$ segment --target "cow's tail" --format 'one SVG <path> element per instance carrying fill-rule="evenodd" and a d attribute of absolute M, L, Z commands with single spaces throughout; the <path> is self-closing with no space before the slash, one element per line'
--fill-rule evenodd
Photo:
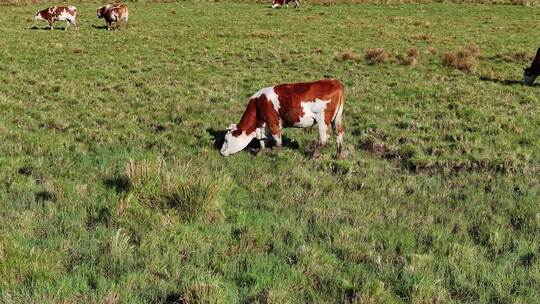
<path fill-rule="evenodd" d="M 130 28 L 129 27 L 129 12 L 126 6 L 125 16 L 124 14 L 124 20 L 126 29 Z"/>
<path fill-rule="evenodd" d="M 343 124 L 342 117 L 343 115 L 344 99 L 345 101 L 344 90 L 342 86 L 339 93 L 339 97 L 338 106 L 337 106 L 333 121 L 332 122 L 334 130 L 334 132 L 340 132 L 339 128 L 343 128 Z"/>
<path fill-rule="evenodd" d="M 343 153 L 344 130 L 343 121 L 343 112 L 345 97 L 344 88 L 342 85 L 340 89 L 339 103 L 337 107 L 335 116 L 332 122 L 332 127 L 334 135 L 336 139 L 337 149 L 337 158 L 342 160 L 344 156 Z"/>

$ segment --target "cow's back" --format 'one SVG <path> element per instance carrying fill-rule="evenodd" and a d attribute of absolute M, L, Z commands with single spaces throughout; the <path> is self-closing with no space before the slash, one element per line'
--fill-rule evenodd
<path fill-rule="evenodd" d="M 344 87 L 340 81 L 332 79 L 319 80 L 321 81 L 298 83 L 284 84 L 275 86 L 274 90 L 278 97 L 280 106 L 278 112 L 285 125 L 293 125 L 300 121 L 305 112 L 302 103 L 307 104 L 321 101 L 327 103 L 323 109 L 325 113 L 325 122 L 329 123 L 333 120 L 341 102 L 343 101 Z"/>
<path fill-rule="evenodd" d="M 124 4 L 112 4 L 108 9 L 106 13 L 106 18 L 107 18 L 112 21 L 118 21 L 124 19 L 126 19 L 128 15 L 128 6 Z"/>

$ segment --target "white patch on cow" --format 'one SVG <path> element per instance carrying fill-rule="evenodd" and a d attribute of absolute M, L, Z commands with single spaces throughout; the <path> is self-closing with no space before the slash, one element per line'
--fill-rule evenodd
<path fill-rule="evenodd" d="M 272 5 L 272 8 L 276 8 L 280 6 L 281 5 L 276 3 Z"/>
<path fill-rule="evenodd" d="M 525 73 L 524 72 L 523 79 L 523 83 L 528 86 L 531 86 L 534 82 L 537 77 L 536 75 L 528 75 Z"/>
<path fill-rule="evenodd" d="M 301 102 L 301 106 L 304 114 L 300 119 L 301 120 L 293 125 L 296 127 L 303 128 L 307 127 L 312 126 L 315 121 L 319 124 L 324 124 L 325 112 L 326 107 L 330 100 L 315 99 L 315 101 Z"/>
<path fill-rule="evenodd" d="M 256 129 L 256 138 L 259 140 L 265 139 L 269 137 L 271 134 L 269 129 L 266 123 L 264 123 L 261 127 Z"/>
<path fill-rule="evenodd" d="M 261 127 L 256 129 L 256 139 L 259 140 L 260 145 L 261 149 L 265 149 L 265 142 L 264 140 L 270 137 L 271 137 L 271 132 L 266 123 L 263 123 L 263 125 Z"/>
<path fill-rule="evenodd" d="M 268 101 L 272 102 L 274 108 L 276 112 L 279 112 L 280 107 L 279 98 L 275 92 L 273 86 L 271 87 L 267 87 L 260 90 L 255 93 L 251 98 L 253 99 L 258 98 L 263 95 L 265 95 Z"/>
<path fill-rule="evenodd" d="M 71 20 L 73 16 L 66 11 L 62 11 L 60 15 L 58 16 L 58 20 L 61 21 L 67 21 Z"/>
<path fill-rule="evenodd" d="M 229 130 L 225 136 L 225 140 L 222 147 L 220 151 L 223 156 L 227 156 L 238 152 L 242 150 L 250 143 L 252 139 L 256 137 L 256 133 L 255 131 L 250 134 L 243 132 L 237 137 L 232 135 L 233 130 Z"/>

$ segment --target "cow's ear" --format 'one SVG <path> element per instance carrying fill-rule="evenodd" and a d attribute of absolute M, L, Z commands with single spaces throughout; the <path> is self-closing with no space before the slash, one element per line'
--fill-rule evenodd
<path fill-rule="evenodd" d="M 238 125 L 234 124 L 230 124 L 228 128 L 228 130 L 232 130 L 236 129 L 236 126 Z"/>

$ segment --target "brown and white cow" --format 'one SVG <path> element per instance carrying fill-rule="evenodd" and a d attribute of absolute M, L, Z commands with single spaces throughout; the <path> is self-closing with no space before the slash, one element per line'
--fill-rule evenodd
<path fill-rule="evenodd" d="M 342 118 L 344 103 L 344 86 L 339 80 L 321 80 L 313 82 L 283 84 L 261 89 L 250 98 L 246 109 L 239 123 L 230 126 L 225 137 L 225 141 L 221 149 L 221 154 L 225 156 L 239 152 L 243 149 L 255 138 L 259 140 L 261 147 L 260 153 L 265 147 L 264 139 L 271 136 L 279 148 L 282 144 L 282 127 L 288 127 L 305 128 L 317 123 L 318 127 L 319 139 L 313 151 L 313 158 L 320 159 L 320 149 L 326 145 L 328 137 L 327 132 L 331 125 L 336 138 L 337 146 L 337 159 L 343 159 L 343 136 L 344 130 Z"/>
<path fill-rule="evenodd" d="M 65 30 L 67 30 L 69 25 L 74 25 L 77 30 L 76 15 L 77 17 L 77 10 L 75 6 L 55 6 L 37 12 L 33 18 L 37 21 L 47 21 L 49 25 L 51 30 L 53 30 L 53 23 L 56 21 L 66 21 L 66 25 Z"/>
<path fill-rule="evenodd" d="M 273 0 L 272 3 L 272 8 L 277 8 L 285 6 L 289 7 L 288 6 L 289 2 L 290 2 L 294 1 L 295 5 L 295 8 L 298 8 L 300 5 L 299 0 Z"/>
<path fill-rule="evenodd" d="M 536 78 L 540 75 L 540 47 L 537 51 L 536 55 L 530 67 L 524 69 L 523 78 L 523 83 L 526 85 L 531 86 L 534 82 Z"/>
<path fill-rule="evenodd" d="M 112 23 L 115 22 L 118 29 L 122 21 L 125 23 L 126 28 L 128 28 L 128 21 L 129 17 L 128 6 L 124 4 L 109 4 L 102 7 L 97 8 L 96 12 L 97 14 L 97 18 L 101 18 L 105 19 L 107 25 L 107 29 L 110 30 L 112 29 Z"/>

